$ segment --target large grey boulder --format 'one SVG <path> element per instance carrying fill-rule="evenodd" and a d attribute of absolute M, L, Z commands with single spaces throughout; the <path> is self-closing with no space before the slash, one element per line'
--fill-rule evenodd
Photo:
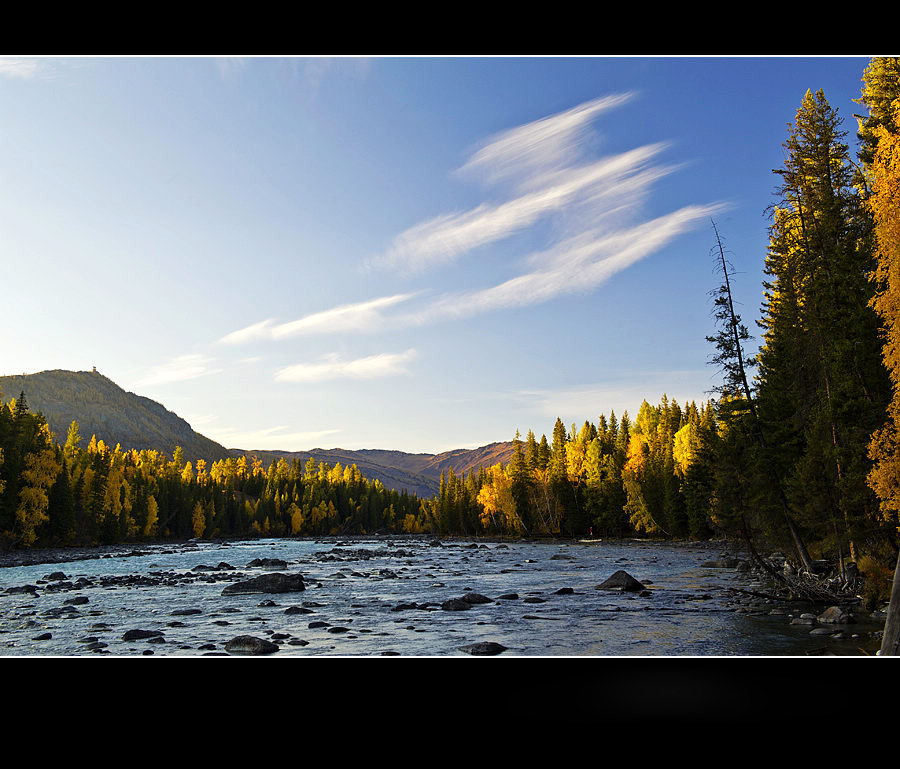
<path fill-rule="evenodd" d="M 225 595 L 268 593 L 281 593 L 296 592 L 306 590 L 302 575 L 277 573 L 265 574 L 244 581 L 231 584 L 225 587 L 221 593 Z"/>
<path fill-rule="evenodd" d="M 618 590 L 630 592 L 637 592 L 646 589 L 644 585 L 623 570 L 618 570 L 602 583 L 596 586 L 596 589 Z"/>
<path fill-rule="evenodd" d="M 441 609 L 447 611 L 456 611 L 467 610 L 471 608 L 473 604 L 460 598 L 452 598 L 441 603 Z"/>
<path fill-rule="evenodd" d="M 493 600 L 481 594 L 473 592 L 468 592 L 461 596 L 461 600 L 462 600 L 471 604 L 476 604 L 493 603 Z"/>
<path fill-rule="evenodd" d="M 225 644 L 225 650 L 230 653 L 239 654 L 249 654 L 253 655 L 268 654 L 278 651 L 280 646 L 267 640 L 248 635 L 241 635 L 232 639 Z"/>
<path fill-rule="evenodd" d="M 501 644 L 494 642 L 479 642 L 460 647 L 459 650 L 475 656 L 486 656 L 500 654 L 508 648 Z"/>

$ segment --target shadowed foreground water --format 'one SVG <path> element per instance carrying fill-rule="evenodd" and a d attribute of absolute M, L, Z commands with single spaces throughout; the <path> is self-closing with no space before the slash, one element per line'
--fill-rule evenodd
<path fill-rule="evenodd" d="M 747 591 L 763 588 L 741 572 L 703 565 L 720 555 L 716 546 L 628 541 L 577 543 L 434 541 L 423 538 L 363 538 L 357 539 L 279 540 L 147 546 L 112 557 L 0 569 L 0 654 L 7 656 L 145 655 L 194 656 L 224 653 L 227 641 L 246 634 L 278 644 L 273 656 L 465 656 L 464 647 L 483 642 L 503 645 L 503 656 L 784 656 L 876 654 L 878 622 L 826 627 L 792 624 L 776 605 L 749 598 Z M 297 593 L 222 595 L 225 585 L 265 573 L 264 567 L 248 565 L 259 558 L 277 558 L 287 563 L 277 571 L 302 574 L 307 588 Z M 649 588 L 642 594 L 600 590 L 595 587 L 622 569 Z M 442 610 L 443 602 L 474 592 L 492 600 L 461 611 Z M 143 638 L 125 638 L 132 630 L 155 631 Z"/>

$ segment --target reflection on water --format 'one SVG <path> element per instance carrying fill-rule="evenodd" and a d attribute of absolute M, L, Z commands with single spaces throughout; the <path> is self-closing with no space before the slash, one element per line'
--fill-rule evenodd
<path fill-rule="evenodd" d="M 506 656 L 788 656 L 820 652 L 854 655 L 877 650 L 878 643 L 859 634 L 842 640 L 810 633 L 809 626 L 791 625 L 785 616 L 769 616 L 728 588 L 745 587 L 746 578 L 735 571 L 702 566 L 718 553 L 707 546 L 626 541 L 595 544 L 445 541 L 375 538 L 352 540 L 267 540 L 233 543 L 197 543 L 187 547 L 157 546 L 142 548 L 139 555 L 0 569 L 0 653 L 7 655 L 75 655 L 105 653 L 120 655 L 198 655 L 223 652 L 227 641 L 241 634 L 272 640 L 279 645 L 278 656 L 343 655 L 459 656 L 463 645 L 486 641 L 503 644 Z M 262 568 L 247 566 L 256 558 L 280 558 L 287 563 L 281 571 L 301 573 L 308 588 L 300 593 L 265 595 L 221 595 L 225 584 L 262 573 Z M 595 589 L 597 585 L 622 568 L 648 588 L 640 594 Z M 443 602 L 476 592 L 492 600 L 459 612 L 441 609 Z M 124 640 L 126 630 L 157 631 L 150 639 Z M 54 571 L 64 571 L 65 583 L 44 580 Z M 35 593 L 9 591 L 33 584 Z"/>

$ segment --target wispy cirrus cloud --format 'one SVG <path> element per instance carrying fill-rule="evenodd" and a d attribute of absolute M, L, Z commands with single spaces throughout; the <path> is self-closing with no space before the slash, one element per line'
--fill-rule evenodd
<path fill-rule="evenodd" d="M 373 331 L 379 328 L 384 318 L 383 313 L 386 309 L 410 299 L 414 295 L 407 293 L 382 297 L 357 303 L 351 303 L 307 315 L 293 321 L 278 324 L 272 319 L 261 321 L 230 333 L 218 340 L 224 344 L 239 344 L 266 339 L 279 340 L 299 336 L 328 333 Z"/>
<path fill-rule="evenodd" d="M 18 58 L 20 57 L 8 58 L 4 57 L 0 59 L 0 76 L 13 78 L 28 79 L 37 76 L 41 70 L 41 61 L 36 58 Z"/>
<path fill-rule="evenodd" d="M 490 184 L 514 181 L 518 187 L 543 186 L 545 175 L 561 168 L 571 167 L 583 150 L 585 134 L 591 122 L 601 113 L 624 105 L 635 96 L 631 92 L 597 98 L 567 110 L 500 133 L 488 139 L 459 170 L 457 174 L 475 176 Z"/>
<path fill-rule="evenodd" d="M 565 212 L 570 222 L 575 212 L 581 221 L 575 226 L 583 229 L 596 224 L 610 206 L 621 209 L 621 203 L 611 203 L 617 191 L 631 194 L 644 189 L 666 170 L 649 168 L 649 162 L 666 147 L 662 142 L 591 162 L 581 162 L 584 134 L 591 120 L 600 113 L 627 102 L 632 96 L 627 94 L 595 100 L 567 111 L 500 134 L 483 145 L 457 172 L 460 176 L 473 176 L 491 185 L 499 185 L 507 200 L 499 202 L 485 202 L 469 210 L 440 215 L 412 227 L 396 236 L 386 251 L 367 261 L 367 267 L 416 274 L 433 266 L 448 263 L 473 250 L 523 231 L 549 216 Z"/>
<path fill-rule="evenodd" d="M 296 364 L 282 369 L 274 376 L 277 382 L 307 383 L 338 379 L 372 379 L 408 373 L 407 364 L 417 357 L 417 353 L 413 348 L 401 353 L 385 353 L 349 360 L 343 360 L 334 355 L 321 362 Z"/>
<path fill-rule="evenodd" d="M 478 148 L 458 172 L 500 187 L 506 198 L 482 203 L 466 211 L 438 215 L 400 233 L 385 252 L 366 263 L 367 267 L 420 276 L 434 266 L 446 265 L 477 249 L 526 230 L 553 216 L 558 220 L 535 250 L 508 263 L 512 276 L 491 286 L 453 292 L 431 292 L 415 302 L 420 293 L 400 293 L 316 312 L 284 324 L 267 319 L 227 335 L 220 341 L 230 343 L 349 331 L 356 333 L 392 330 L 546 302 L 565 295 L 593 290 L 621 271 L 665 247 L 672 240 L 723 209 L 722 204 L 687 205 L 671 213 L 641 222 L 642 206 L 654 183 L 676 169 L 658 162 L 666 143 L 655 143 L 602 158 L 582 161 L 592 119 L 631 100 L 631 93 L 596 99 L 574 108 L 497 135 Z M 281 380 L 311 381 L 325 376 L 350 375 L 354 367 L 333 361 L 287 368 L 278 375 Z M 389 355 L 365 359 L 368 367 L 393 360 Z"/>
<path fill-rule="evenodd" d="M 565 211 L 572 215 L 574 207 L 592 206 L 588 211 L 581 210 L 578 215 L 588 217 L 579 227 L 585 227 L 588 220 L 594 225 L 612 209 L 621 210 L 624 196 L 632 196 L 645 190 L 650 183 L 671 170 L 663 168 L 649 169 L 646 164 L 665 147 L 662 143 L 633 150 L 586 166 L 558 172 L 546 177 L 544 186 L 500 204 L 482 204 L 468 211 L 439 216 L 409 229 L 397 236 L 388 251 L 368 262 L 373 267 L 409 273 L 419 273 L 432 266 L 452 261 L 466 253 L 529 228 L 545 217 Z"/>
<path fill-rule="evenodd" d="M 543 253 L 531 255 L 533 269 L 492 287 L 442 295 L 416 310 L 394 319 L 395 324 L 401 326 L 420 325 L 444 319 L 468 317 L 493 311 L 535 305 L 563 296 L 593 290 L 618 273 L 658 250 L 673 239 L 720 210 L 718 205 L 685 207 L 673 213 L 627 229 L 602 235 L 593 232 L 579 234 Z"/>
<path fill-rule="evenodd" d="M 188 354 L 173 358 L 164 363 L 152 368 L 137 382 L 137 386 L 151 386 L 188 380 L 217 373 L 221 370 L 212 366 L 213 361 L 209 357 L 199 354 Z"/>

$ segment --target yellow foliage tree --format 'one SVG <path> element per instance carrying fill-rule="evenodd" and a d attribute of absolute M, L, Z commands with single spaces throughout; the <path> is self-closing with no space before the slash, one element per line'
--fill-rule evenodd
<path fill-rule="evenodd" d="M 147 500 L 147 517 L 143 529 L 142 534 L 144 538 L 152 538 L 156 536 L 158 524 L 158 504 L 154 496 L 150 495 Z"/>
<path fill-rule="evenodd" d="M 696 426 L 692 423 L 688 422 L 674 434 L 673 457 L 676 469 L 683 478 L 695 457 L 698 449 L 698 434 Z"/>
<path fill-rule="evenodd" d="M 477 501 L 482 508 L 481 519 L 482 525 L 487 529 L 498 531 L 510 530 L 516 532 L 521 532 L 522 525 L 517 512 L 515 499 L 512 492 L 512 483 L 501 463 L 490 467 L 487 479 L 478 493 Z"/>
<path fill-rule="evenodd" d="M 22 486 L 19 493 L 19 504 L 15 514 L 18 540 L 25 546 L 30 546 L 35 542 L 38 527 L 48 519 L 49 491 L 57 476 L 60 467 L 56 459 L 56 453 L 52 447 L 52 438 L 46 422 L 41 428 L 43 446 L 28 454 L 25 459 L 25 467 L 21 472 Z"/>
<path fill-rule="evenodd" d="M 206 527 L 206 515 L 202 503 L 198 501 L 195 505 L 192 512 L 192 532 L 194 537 L 202 537 Z"/>
<path fill-rule="evenodd" d="M 877 260 L 873 278 L 879 288 L 871 304 L 884 321 L 883 361 L 890 374 L 893 386 L 893 397 L 888 409 L 888 420 L 886 425 L 875 433 L 869 445 L 869 454 L 874 464 L 869 476 L 869 484 L 879 497 L 883 520 L 893 525 L 900 523 L 900 134 L 891 132 L 882 125 L 873 130 L 878 139 L 871 171 L 871 195 L 867 202 L 874 217 L 877 246 Z M 894 104 L 895 124 L 900 124 L 900 98 Z"/>
<path fill-rule="evenodd" d="M 302 508 L 298 506 L 295 502 L 292 502 L 288 509 L 288 514 L 290 519 L 291 533 L 294 536 L 302 535 L 305 522 L 305 517 Z"/>

